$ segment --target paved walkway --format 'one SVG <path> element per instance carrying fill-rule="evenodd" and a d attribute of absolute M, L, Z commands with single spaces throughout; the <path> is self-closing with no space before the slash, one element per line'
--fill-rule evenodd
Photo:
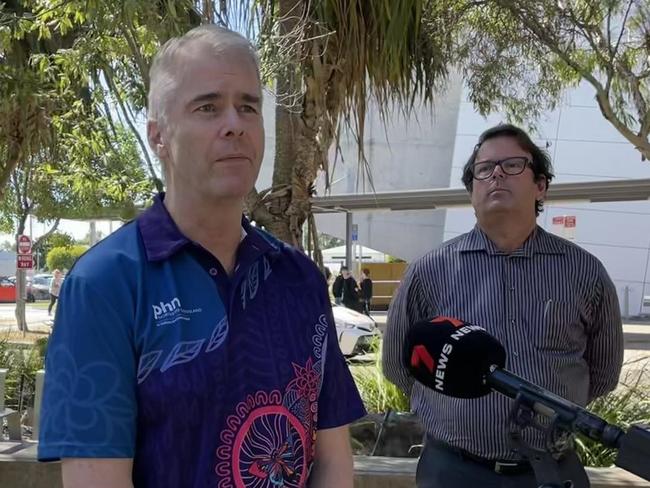
<path fill-rule="evenodd" d="M 49 326 L 52 321 L 52 317 L 48 317 L 47 310 L 40 307 L 36 307 L 31 304 L 26 304 L 26 318 L 29 329 L 38 329 Z M 0 305 L 0 331 L 5 331 L 16 330 L 15 309 L 15 304 L 11 303 L 11 304 L 4 303 Z"/>

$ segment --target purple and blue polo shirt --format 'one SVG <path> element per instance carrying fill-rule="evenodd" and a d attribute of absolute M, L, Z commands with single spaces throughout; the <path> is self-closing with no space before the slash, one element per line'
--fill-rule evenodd
<path fill-rule="evenodd" d="M 313 263 L 301 253 L 242 220 L 245 236 L 238 249 L 235 272 L 229 277 L 215 257 L 180 233 L 159 197 L 140 217 L 105 239 L 80 258 L 63 283 L 53 333 L 48 347 L 38 455 L 40 460 L 67 458 L 134 458 L 133 480 L 136 487 L 184 487 L 255 488 L 305 487 L 311 468 L 317 431 L 347 424 L 365 415 L 365 410 L 339 348 L 325 280 Z"/>

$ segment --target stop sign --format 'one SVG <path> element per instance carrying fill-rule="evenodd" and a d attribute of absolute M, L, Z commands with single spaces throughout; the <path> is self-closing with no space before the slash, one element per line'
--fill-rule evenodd
<path fill-rule="evenodd" d="M 18 239 L 18 253 L 21 254 L 30 254 L 32 245 L 31 241 L 29 237 L 25 235 L 20 235 Z"/>

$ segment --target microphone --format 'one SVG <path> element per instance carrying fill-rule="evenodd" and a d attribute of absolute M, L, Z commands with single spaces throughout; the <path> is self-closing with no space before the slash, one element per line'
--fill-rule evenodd
<path fill-rule="evenodd" d="M 494 390 L 513 399 L 523 395 L 532 402 L 532 407 L 535 412 L 547 417 L 554 417 L 559 426 L 570 432 L 579 432 L 587 437 L 610 447 L 619 447 L 624 431 L 579 406 L 504 369 L 506 361 L 506 353 L 503 345 L 483 328 L 452 317 L 441 316 L 415 323 L 410 327 L 405 345 L 406 366 L 414 378 L 428 388 L 448 396 L 467 399 L 477 398 L 488 394 Z"/>

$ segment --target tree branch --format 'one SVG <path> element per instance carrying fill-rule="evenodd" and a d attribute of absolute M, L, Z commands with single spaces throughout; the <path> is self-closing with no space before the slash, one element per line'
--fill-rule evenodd
<path fill-rule="evenodd" d="M 119 107 L 127 124 L 136 138 L 139 144 L 147 165 L 149 171 L 158 192 L 162 192 L 163 188 L 162 183 L 155 171 L 144 142 L 132 121 L 129 117 L 127 111 L 121 98 L 120 93 L 115 84 L 110 66 L 105 65 L 103 70 L 107 80 L 110 91 L 114 94 Z"/>
<path fill-rule="evenodd" d="M 125 18 L 123 24 L 119 26 L 125 38 L 138 67 L 140 72 L 144 87 L 145 93 L 148 93 L 149 89 L 149 70 L 148 65 L 143 57 L 139 47 L 138 49 L 136 34 L 133 28 L 131 19 Z"/>
<path fill-rule="evenodd" d="M 43 241 L 44 241 L 56 231 L 58 227 L 61 220 L 61 218 L 56 218 L 49 230 L 34 241 L 33 246 L 34 248 L 38 248 Z"/>
<path fill-rule="evenodd" d="M 588 69 L 582 66 L 566 52 L 560 48 L 559 43 L 548 35 L 548 31 L 539 23 L 535 15 L 523 15 L 507 0 L 495 0 L 495 2 L 510 12 L 546 47 L 595 88 L 597 101 L 602 114 L 636 149 L 640 151 L 644 159 L 650 159 L 650 141 L 640 136 L 630 129 L 616 114 L 609 99 L 609 93 Z"/>
<path fill-rule="evenodd" d="M 615 46 L 612 53 L 612 61 L 613 63 L 618 53 L 618 50 L 626 27 L 626 23 L 632 6 L 634 0 L 629 0 L 625 15 L 623 20 L 621 29 Z"/>

